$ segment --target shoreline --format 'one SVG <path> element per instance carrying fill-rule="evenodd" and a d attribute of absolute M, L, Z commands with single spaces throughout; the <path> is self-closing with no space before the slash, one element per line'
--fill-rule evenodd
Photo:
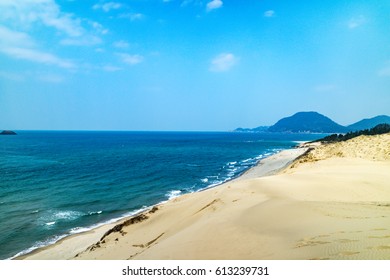
<path fill-rule="evenodd" d="M 83 251 L 100 240 L 100 239 L 106 232 L 130 219 L 149 212 L 154 208 L 168 203 L 177 198 L 176 196 L 172 199 L 166 200 L 151 206 L 138 210 L 133 214 L 118 218 L 114 221 L 101 224 L 81 232 L 71 234 L 61 237 L 53 243 L 32 250 L 32 251 L 19 255 L 18 254 L 10 258 L 12 260 L 37 259 L 57 259 L 55 253 L 53 256 L 49 251 L 65 244 L 67 250 L 66 259 L 72 258 L 78 253 Z M 261 159 L 253 166 L 236 177 L 214 186 L 204 188 L 191 193 L 182 194 L 178 197 L 191 195 L 197 193 L 207 191 L 221 187 L 228 183 L 276 174 L 307 152 L 308 148 L 302 147 L 297 147 L 289 149 L 281 150 L 274 154 Z"/>

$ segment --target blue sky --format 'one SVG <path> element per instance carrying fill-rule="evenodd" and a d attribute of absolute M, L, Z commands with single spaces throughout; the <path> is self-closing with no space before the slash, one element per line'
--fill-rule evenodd
<path fill-rule="evenodd" d="M 390 115 L 390 1 L 318 1 L 250 0 L 246 1 L 220 0 L 112 0 L 0 0 L 0 129 L 119 130 L 231 130 L 237 127 L 253 127 L 273 124 L 279 119 L 299 111 L 317 111 L 344 125 L 380 114 Z"/>

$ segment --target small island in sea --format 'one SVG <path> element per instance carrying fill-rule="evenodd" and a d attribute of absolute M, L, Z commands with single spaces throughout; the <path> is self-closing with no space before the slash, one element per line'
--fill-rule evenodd
<path fill-rule="evenodd" d="M 17 135 L 17 133 L 13 131 L 9 130 L 4 130 L 0 132 L 0 135 Z"/>

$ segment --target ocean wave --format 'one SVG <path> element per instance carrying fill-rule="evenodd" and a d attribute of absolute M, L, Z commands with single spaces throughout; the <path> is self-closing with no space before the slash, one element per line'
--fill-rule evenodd
<path fill-rule="evenodd" d="M 35 243 L 34 244 L 34 245 L 20 252 L 9 258 L 7 259 L 10 260 L 29 253 L 37 249 L 53 244 L 62 239 L 66 237 L 68 235 L 61 235 L 59 236 L 55 236 L 44 241 L 39 241 Z"/>
<path fill-rule="evenodd" d="M 88 212 L 88 215 L 98 215 L 102 213 L 104 211 L 99 210 L 101 211 L 91 212 L 93 211 Z"/>
<path fill-rule="evenodd" d="M 238 161 L 232 161 L 228 162 L 224 165 L 222 167 L 223 172 L 217 176 L 207 176 L 208 181 L 201 179 L 201 181 L 205 183 L 209 183 L 207 186 L 196 191 L 202 191 L 206 189 L 212 188 L 227 182 L 236 178 L 249 169 L 257 164 L 261 160 L 274 154 L 280 151 L 282 149 L 269 149 L 263 153 L 254 157 L 248 158 Z"/>
<path fill-rule="evenodd" d="M 168 200 L 170 200 L 179 196 L 183 193 L 182 192 L 181 190 L 173 190 L 169 192 L 164 196 L 168 197 Z"/>
<path fill-rule="evenodd" d="M 45 213 L 42 213 L 40 218 L 37 219 L 37 222 L 42 225 L 48 226 L 49 225 L 53 225 L 58 222 L 64 222 L 71 221 L 75 220 L 84 215 L 84 213 L 79 211 L 65 210 L 59 211 L 61 210 L 50 210 Z"/>
<path fill-rule="evenodd" d="M 124 218 L 133 216 L 145 211 L 146 210 L 152 207 L 148 207 L 144 206 L 140 208 L 140 209 L 128 212 L 118 217 L 110 219 L 106 221 L 91 225 L 92 226 L 86 227 L 77 227 L 73 228 L 70 230 L 68 235 L 71 235 L 88 231 L 99 227 L 105 225 L 114 223 Z M 104 211 L 98 211 L 96 212 L 93 213 L 100 214 L 103 212 Z M 97 213 L 100 212 L 102 212 L 101 213 Z"/>
<path fill-rule="evenodd" d="M 200 180 L 202 181 L 200 182 L 206 183 L 210 180 L 208 178 L 204 178 Z"/>

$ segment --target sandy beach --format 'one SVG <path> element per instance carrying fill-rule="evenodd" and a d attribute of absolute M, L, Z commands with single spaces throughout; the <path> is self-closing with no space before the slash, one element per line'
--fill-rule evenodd
<path fill-rule="evenodd" d="M 240 177 L 217 187 L 199 192 L 181 196 L 134 217 L 124 219 L 116 223 L 103 226 L 91 231 L 71 236 L 60 241 L 55 244 L 35 251 L 17 259 L 304 259 L 390 259 L 390 134 L 375 136 L 361 136 L 345 142 L 317 146 L 305 154 L 308 148 L 287 150 L 266 159 Z"/>

